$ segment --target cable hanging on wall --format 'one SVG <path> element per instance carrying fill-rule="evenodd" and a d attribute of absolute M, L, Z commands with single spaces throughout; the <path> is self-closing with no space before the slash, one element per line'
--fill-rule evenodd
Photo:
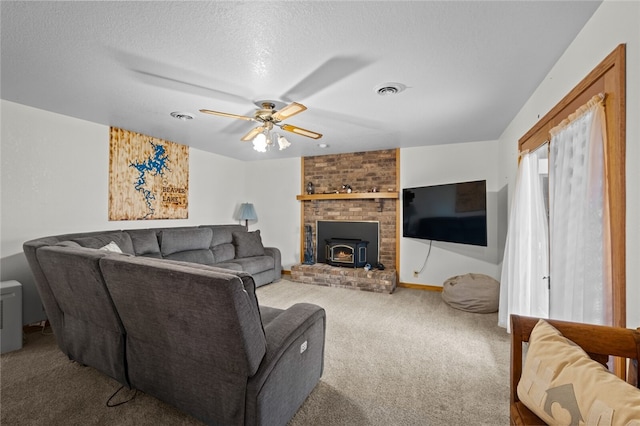
<path fill-rule="evenodd" d="M 433 240 L 429 240 L 429 248 L 426 256 L 421 268 L 418 270 L 414 271 L 414 276 L 417 276 L 422 273 L 426 266 L 428 259 L 430 255 L 432 244 Z"/>

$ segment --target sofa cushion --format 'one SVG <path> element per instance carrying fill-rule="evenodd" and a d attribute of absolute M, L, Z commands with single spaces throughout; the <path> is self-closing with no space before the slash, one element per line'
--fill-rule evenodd
<path fill-rule="evenodd" d="M 583 349 L 563 336 L 559 331 L 544 320 L 540 320 L 531 333 L 528 350 L 520 381 L 517 387 L 518 396 L 523 403 L 540 418 L 550 425 L 585 424 L 627 425 L 634 420 L 640 419 L 640 390 L 627 383 L 608 371 L 605 367 L 590 358 Z"/>
<path fill-rule="evenodd" d="M 161 256 L 160 248 L 155 230 L 149 229 L 143 229 L 139 230 L 133 230 L 127 231 L 131 238 L 135 253 L 136 256 L 143 256 L 160 258 Z"/>
<path fill-rule="evenodd" d="M 54 244 L 56 245 L 54 246 L 69 247 L 73 247 L 78 248 L 82 247 L 81 245 L 73 241 L 67 240 Z"/>
<path fill-rule="evenodd" d="M 161 252 L 164 258 L 174 253 L 184 251 L 209 249 L 212 237 L 212 231 L 208 228 L 178 228 L 174 229 L 165 229 L 160 232 L 161 248 Z"/>
<path fill-rule="evenodd" d="M 253 279 L 248 273 L 230 273 L 219 268 L 182 262 L 175 262 L 137 257 L 128 258 L 106 255 L 99 264 L 117 309 L 124 315 L 126 309 L 129 315 L 148 316 L 163 322 L 165 327 L 172 330 L 183 344 L 188 333 L 194 339 L 191 343 L 200 350 L 193 353 L 184 345 L 167 343 L 165 335 L 149 328 L 145 323 L 129 323 L 123 316 L 123 323 L 129 330 L 144 336 L 146 341 L 164 342 L 168 350 L 190 355 L 202 362 L 208 362 L 206 352 L 216 353 L 225 360 L 219 366 L 239 374 L 248 367 L 249 373 L 255 372 L 265 351 L 264 337 Z M 198 331 L 203 320 L 210 319 L 213 313 L 219 319 L 209 326 L 204 334 L 215 335 L 219 340 L 203 340 Z M 168 310 L 160 312 L 156 309 L 166 303 L 182 313 L 180 317 L 170 314 Z M 228 351 L 236 353 L 249 352 L 251 359 L 240 357 L 228 357 Z M 237 326 L 226 329 L 223 324 L 232 324 L 235 320 Z M 119 302 L 135 309 L 130 310 L 119 306 Z M 136 286 L 129 285 L 130 281 L 137 282 Z M 143 310 L 144 305 L 152 309 Z M 184 321 L 189 317 L 193 321 Z M 240 351 L 231 351 L 232 347 Z"/>
<path fill-rule="evenodd" d="M 219 226 L 215 228 L 212 228 L 213 235 L 211 243 L 212 247 L 228 243 L 232 243 L 233 240 L 232 235 L 232 229 L 223 226 Z"/>
<path fill-rule="evenodd" d="M 112 232 L 107 232 L 103 234 L 73 238 L 70 239 L 83 247 L 90 248 L 99 249 L 113 242 L 120 248 L 123 253 L 130 254 L 135 254 L 132 243 L 131 238 L 127 233 L 119 231 Z"/>
<path fill-rule="evenodd" d="M 181 251 L 173 253 L 164 257 L 166 259 L 195 263 L 197 264 L 212 265 L 215 263 L 213 255 L 210 250 L 206 249 L 201 249 L 199 250 L 195 250 Z"/>
<path fill-rule="evenodd" d="M 262 305 L 259 305 L 259 309 L 261 314 L 261 318 L 263 325 L 267 325 L 280 315 L 285 310 L 281 309 L 275 308 Z"/>
<path fill-rule="evenodd" d="M 113 304 L 99 267 L 99 261 L 106 257 L 129 259 L 124 256 L 89 247 L 56 246 L 40 247 L 36 252 L 38 260 L 55 296 L 57 304 L 63 313 L 64 323 L 60 336 L 55 337 L 65 340 L 65 354 L 79 363 L 89 365 L 117 380 L 123 384 L 127 384 L 126 369 L 124 358 L 124 329 Z"/>
<path fill-rule="evenodd" d="M 257 274 L 264 271 L 270 270 L 274 268 L 274 259 L 269 256 L 254 256 L 252 257 L 234 259 L 231 263 L 237 264 L 241 266 L 242 270 L 251 274 Z"/>
<path fill-rule="evenodd" d="M 230 242 L 212 247 L 211 251 L 212 251 L 216 263 L 228 261 L 235 259 L 235 246 Z"/>
<path fill-rule="evenodd" d="M 246 292 L 248 293 L 256 310 L 260 310 L 256 292 L 256 286 L 254 278 L 248 273 L 241 270 L 239 265 L 234 265 L 238 269 L 230 268 L 224 268 L 217 265 L 210 266 L 212 265 L 199 264 L 191 262 L 178 261 L 164 259 L 160 261 L 188 267 L 194 269 L 234 275 L 241 279 Z"/>
<path fill-rule="evenodd" d="M 244 271 L 243 267 L 240 264 L 233 261 L 228 261 L 230 262 L 218 262 L 214 264 L 214 266 L 225 269 L 228 269 L 234 271 Z"/>
<path fill-rule="evenodd" d="M 261 240 L 260 231 L 257 230 L 252 232 L 237 231 L 232 233 L 234 246 L 236 251 L 236 258 L 244 258 L 264 255 L 264 247 Z"/>

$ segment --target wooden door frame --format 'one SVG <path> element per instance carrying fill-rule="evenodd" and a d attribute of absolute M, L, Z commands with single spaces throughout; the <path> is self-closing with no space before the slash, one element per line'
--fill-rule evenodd
<path fill-rule="evenodd" d="M 612 302 L 613 326 L 626 327 L 626 187 L 625 176 L 626 132 L 626 44 L 620 44 L 554 107 L 527 132 L 519 141 L 519 151 L 533 150 L 550 139 L 549 131 L 597 94 L 605 94 L 605 105 L 607 144 L 605 150 L 605 176 L 610 206 L 611 265 L 612 269 Z"/>

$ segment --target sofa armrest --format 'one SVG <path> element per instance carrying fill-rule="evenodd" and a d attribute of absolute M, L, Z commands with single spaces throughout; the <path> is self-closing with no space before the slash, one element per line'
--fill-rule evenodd
<path fill-rule="evenodd" d="M 253 383 L 259 388 L 261 387 L 275 365 L 276 361 L 282 356 L 285 351 L 290 350 L 292 345 L 314 324 L 320 321 L 322 322 L 322 340 L 316 343 L 321 344 L 322 354 L 324 354 L 324 335 L 326 315 L 324 309 L 316 305 L 305 303 L 297 303 L 284 311 L 269 323 L 264 325 L 265 334 L 267 346 L 267 351 L 256 376 L 262 376 L 261 384 Z M 300 348 L 293 348 L 297 350 Z"/>
<path fill-rule="evenodd" d="M 299 303 L 290 307 L 264 326 L 267 345 L 267 351 L 256 374 L 249 379 L 247 390 L 247 400 L 245 418 L 245 424 L 258 425 L 286 424 L 315 387 L 323 373 L 326 317 L 324 309 L 316 305 L 304 303 Z"/>
<path fill-rule="evenodd" d="M 274 264 L 276 280 L 280 279 L 282 272 L 282 266 L 281 253 L 279 249 L 274 247 L 264 247 L 265 255 L 273 257 L 274 261 Z"/>

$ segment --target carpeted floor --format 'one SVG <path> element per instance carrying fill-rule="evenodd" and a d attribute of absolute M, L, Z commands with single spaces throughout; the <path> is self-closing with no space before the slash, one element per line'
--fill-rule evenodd
<path fill-rule="evenodd" d="M 497 314 L 473 314 L 452 309 L 442 301 L 440 293 L 401 288 L 391 295 L 294 283 L 284 280 L 257 289 L 260 304 L 285 308 L 297 302 L 316 303 L 327 310 L 327 331 L 324 374 L 319 384 L 292 420 L 289 425 L 508 425 L 509 339 L 505 331 L 497 326 Z M 0 375 L 1 387 L 0 412 L 2 425 L 103 425 L 200 425 L 198 421 L 149 396 L 139 393 L 133 401 L 114 408 L 107 408 L 105 402 L 118 387 L 117 382 L 91 369 L 72 363 L 57 349 L 53 335 L 29 334 L 23 350 L 2 355 Z"/>

